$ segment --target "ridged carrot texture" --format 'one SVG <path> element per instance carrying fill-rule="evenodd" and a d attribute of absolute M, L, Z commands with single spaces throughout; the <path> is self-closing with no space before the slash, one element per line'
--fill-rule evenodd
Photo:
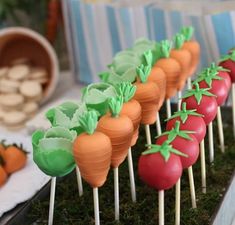
<path fill-rule="evenodd" d="M 200 58 L 200 45 L 196 40 L 192 40 L 192 36 L 194 31 L 194 28 L 190 26 L 188 27 L 183 27 L 180 32 L 184 35 L 185 39 L 185 41 L 182 47 L 184 49 L 188 50 L 191 54 L 192 58 L 191 63 L 191 67 L 189 72 L 189 76 L 192 76 L 195 72 L 199 62 Z"/>
<path fill-rule="evenodd" d="M 131 146 L 131 141 L 134 129 L 133 124 L 131 120 L 128 116 L 120 114 L 122 107 L 123 103 L 123 99 L 121 95 L 116 97 L 114 99 L 114 97 L 109 100 L 109 105 L 110 113 L 107 114 L 101 117 L 98 123 L 97 130 L 105 134 L 110 138 L 112 146 L 112 151 L 111 164 L 113 168 L 117 168 L 125 159 L 127 155 L 129 147 Z"/>
<path fill-rule="evenodd" d="M 98 117 L 96 111 L 88 111 L 83 114 L 80 118 L 80 123 L 83 128 L 85 132 L 78 136 L 75 140 L 73 146 L 73 153 L 77 164 L 80 170 L 81 175 L 86 182 L 90 184 L 93 188 L 100 187 L 105 183 L 110 166 L 111 161 L 112 147 L 111 142 L 108 136 L 103 133 L 96 130 Z"/>
<path fill-rule="evenodd" d="M 175 59 L 179 63 L 181 67 L 181 71 L 179 79 L 178 87 L 178 90 L 182 90 L 184 88 L 185 84 L 190 72 L 192 59 L 191 52 L 190 54 L 189 50 L 182 48 L 183 44 L 184 44 L 185 38 L 185 36 L 179 33 L 174 36 L 174 49 L 172 49 L 170 53 L 170 57 Z"/>
<path fill-rule="evenodd" d="M 153 124 L 156 120 L 156 114 L 158 110 L 158 108 L 160 97 L 160 90 L 158 86 L 153 82 L 148 81 L 148 77 L 152 68 L 149 66 L 144 66 L 143 63 L 141 66 L 137 67 L 137 73 L 139 77 L 139 82 L 138 80 L 135 84 L 137 88 L 134 97 L 135 101 L 136 99 L 140 104 L 142 109 L 141 124 L 145 124 L 145 125 L 149 124 Z"/>
<path fill-rule="evenodd" d="M 124 103 L 120 114 L 128 116 L 131 120 L 133 124 L 134 131 L 131 142 L 131 146 L 133 146 L 135 145 L 138 138 L 140 121 L 141 121 L 141 106 L 139 102 L 134 99 L 133 98 L 134 95 L 136 91 L 136 86 L 132 85 L 133 84 L 126 82 L 124 82 L 117 85 L 117 90 L 118 94 L 122 96 L 123 98 Z"/>
<path fill-rule="evenodd" d="M 158 111 L 162 106 L 165 98 L 166 88 L 166 75 L 164 71 L 159 67 L 155 66 L 152 67 L 152 65 L 152 64 L 156 62 L 154 61 L 152 51 L 148 51 L 143 54 L 144 60 L 146 63 L 146 65 L 150 65 L 152 68 L 151 69 L 151 71 L 148 77 L 148 81 L 151 81 L 155 83 L 159 87 L 160 91 L 160 97 L 158 107 Z"/>
<path fill-rule="evenodd" d="M 170 53 L 172 45 L 172 43 L 168 40 L 163 40 L 165 41 L 161 41 L 159 50 L 160 58 L 156 63 L 155 66 L 159 67 L 165 72 L 166 76 L 166 94 L 165 98 L 168 99 L 172 97 L 176 94 L 178 85 L 179 85 L 179 78 L 181 73 L 181 69 L 180 65 L 174 58 L 170 57 Z"/>

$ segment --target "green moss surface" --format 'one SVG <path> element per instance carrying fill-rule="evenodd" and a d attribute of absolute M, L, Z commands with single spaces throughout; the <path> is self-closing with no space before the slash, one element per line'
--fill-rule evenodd
<path fill-rule="evenodd" d="M 209 156 L 208 149 L 208 144 L 206 140 L 207 178 L 207 194 L 203 194 L 201 190 L 200 159 L 193 168 L 195 181 L 197 203 L 198 209 L 191 209 L 191 201 L 189 189 L 188 174 L 186 169 L 183 174 L 181 190 L 181 225 L 205 225 L 210 224 L 212 216 L 216 211 L 229 183 L 235 167 L 235 154 L 234 141 L 231 123 L 224 124 L 226 151 L 224 155 L 220 152 L 217 135 L 217 127 L 214 123 L 215 153 L 215 159 L 214 166 L 210 166 L 208 160 Z M 120 179 L 120 223 L 114 221 L 113 173 L 111 170 L 107 181 L 103 187 L 99 189 L 100 213 L 101 225 L 112 225 L 116 224 L 123 225 L 154 225 L 158 224 L 158 207 L 157 192 L 144 184 L 138 177 L 137 170 L 138 158 L 143 150 L 145 150 L 144 146 L 145 142 L 145 135 L 143 127 L 140 131 L 140 137 L 137 144 L 133 149 L 133 156 L 137 194 L 137 203 L 132 203 L 131 199 L 128 168 L 127 161 L 122 164 L 119 171 Z M 94 224 L 92 189 L 84 181 L 84 195 L 79 198 L 75 173 L 72 173 L 64 179 L 59 181 L 57 184 L 55 206 L 54 224 L 59 225 L 87 225 Z M 35 201 L 32 208 L 28 214 L 28 219 L 36 224 L 47 224 L 49 201 L 49 197 L 40 201 Z M 175 188 L 165 192 L 165 224 L 174 224 Z M 151 128 L 152 137 L 156 136 L 156 130 L 154 124 Z"/>

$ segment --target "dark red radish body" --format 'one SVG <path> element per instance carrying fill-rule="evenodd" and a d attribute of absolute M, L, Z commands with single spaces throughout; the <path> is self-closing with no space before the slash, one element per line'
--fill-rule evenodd
<path fill-rule="evenodd" d="M 169 189 L 174 186 L 181 176 L 183 170 L 181 161 L 179 155 L 183 155 L 182 153 L 172 148 L 166 141 L 162 146 L 156 145 L 151 145 L 150 149 L 142 153 L 139 159 L 138 166 L 138 172 L 141 179 L 149 186 L 158 190 L 165 190 Z M 170 154 L 173 152 L 175 154 Z"/>

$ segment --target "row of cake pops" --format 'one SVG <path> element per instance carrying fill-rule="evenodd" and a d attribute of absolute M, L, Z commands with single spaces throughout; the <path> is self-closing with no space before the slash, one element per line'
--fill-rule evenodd
<path fill-rule="evenodd" d="M 51 188 L 51 200 L 49 218 L 49 223 L 52 223 L 53 213 L 55 182 L 55 177 L 64 175 L 70 172 L 74 167 L 73 158 L 68 151 L 63 153 L 68 153 L 67 158 L 63 155 L 58 154 L 58 147 L 64 142 L 64 134 L 67 133 L 69 140 L 66 145 L 66 149 L 71 150 L 71 145 L 74 141 L 75 133 L 78 135 L 87 130 L 86 127 L 79 125 L 83 123 L 79 119 L 87 109 L 94 109 L 98 112 L 100 116 L 105 114 L 109 108 L 113 112 L 120 110 L 120 106 L 122 101 L 128 102 L 133 96 L 135 91 L 129 84 L 125 84 L 120 88 L 119 92 L 123 92 L 123 99 L 112 99 L 113 103 L 109 102 L 111 97 L 117 96 L 116 88 L 107 83 L 115 84 L 126 81 L 133 82 L 137 85 L 137 90 L 135 94 L 137 101 L 131 101 L 132 104 L 129 111 L 129 116 L 133 122 L 135 131 L 131 143 L 133 146 L 138 138 L 138 130 L 139 122 L 146 125 L 146 131 L 148 142 L 150 144 L 150 132 L 149 125 L 155 122 L 158 117 L 158 111 L 162 105 L 165 97 L 168 99 L 176 93 L 177 88 L 175 86 L 180 75 L 180 65 L 176 60 L 169 58 L 169 53 L 171 49 L 171 45 L 169 41 L 163 41 L 159 44 L 142 39 L 136 42 L 133 48 L 117 54 L 114 58 L 113 63 L 109 65 L 110 71 L 99 75 L 105 83 L 90 84 L 83 92 L 83 104 L 69 103 L 65 103 L 55 108 L 49 110 L 46 115 L 52 124 L 52 128 L 45 132 L 41 131 L 37 131 L 33 134 L 34 160 L 40 168 L 47 174 L 53 177 Z M 115 165 L 112 159 L 112 167 L 114 168 L 115 210 L 115 219 L 119 220 L 119 202 L 118 179 L 118 167 L 125 158 L 128 149 L 128 162 L 131 181 L 132 199 L 136 201 L 135 190 L 134 176 L 131 153 L 131 149 L 125 148 L 123 153 L 118 149 L 118 155 L 124 154 Z M 176 71 L 166 71 L 155 65 L 157 61 L 164 65 L 171 61 L 176 65 Z M 175 41 L 177 44 L 181 39 L 181 48 L 183 43 L 184 38 L 184 34 L 176 34 Z M 78 167 L 77 166 L 78 183 L 80 194 L 82 194 L 82 184 Z M 192 33 L 192 28 L 184 28 L 181 33 Z M 49 155 L 45 150 L 49 149 L 56 149 L 57 151 L 50 151 Z M 115 152 L 116 144 L 111 145 Z M 61 132 L 66 128 L 70 135 L 66 132 Z M 160 132 L 160 121 L 157 128 Z M 137 112 L 133 118 L 133 111 Z M 93 193 L 97 197 L 97 190 Z M 84 171 L 81 175 L 85 178 Z M 187 79 L 184 74 L 184 81 Z M 99 219 L 95 218 L 98 224 Z M 111 153 L 114 158 L 115 153 Z M 132 52 L 134 48 L 136 53 Z M 64 169 L 67 164 L 67 170 Z M 160 81 L 157 77 L 161 77 Z M 119 110 L 116 105 L 119 105 Z M 125 139 L 128 140 L 125 134 Z M 87 120 L 87 124 L 90 126 Z"/>
<path fill-rule="evenodd" d="M 100 75 L 107 83 L 103 83 L 91 84 L 83 90 L 82 103 L 67 102 L 54 108 L 49 110 L 46 115 L 53 127 L 46 131 L 37 131 L 33 134 L 34 160 L 42 171 L 53 177 L 51 189 L 51 200 L 49 218 L 49 224 L 52 224 L 53 217 L 53 213 L 55 182 L 55 177 L 65 175 L 72 171 L 75 167 L 74 156 L 78 165 L 77 169 L 80 194 L 82 194 L 82 184 L 80 176 L 80 170 L 82 176 L 94 189 L 94 201 L 96 224 L 99 224 L 98 201 L 98 192 L 97 187 L 102 186 L 106 178 L 110 165 L 114 168 L 115 204 L 115 218 L 119 220 L 118 167 L 128 155 L 128 160 L 131 183 L 132 197 L 134 202 L 136 198 L 135 191 L 134 176 L 130 146 L 134 145 L 138 137 L 138 128 L 140 122 L 146 125 L 148 144 L 151 144 L 150 131 L 148 125 L 153 123 L 157 120 L 158 111 L 165 98 L 172 97 L 171 92 L 175 94 L 177 89 L 173 87 L 173 81 L 167 78 L 166 72 L 158 66 L 152 66 L 155 61 L 159 62 L 154 52 L 164 52 L 169 58 L 169 41 L 163 41 L 160 45 L 144 40 L 140 40 L 133 48 L 139 45 L 139 52 L 144 51 L 140 58 L 136 57 L 137 53 L 133 54 L 132 49 L 125 53 L 119 53 L 114 59 L 109 71 Z M 201 90 L 196 82 L 195 84 L 196 90 L 185 94 L 198 97 L 208 95 L 208 90 Z M 203 71 L 202 75 L 208 77 L 215 74 L 215 70 L 221 70 L 213 64 L 208 70 Z M 154 69 L 162 71 L 163 77 L 162 81 L 152 82 L 150 78 L 158 77 L 159 73 L 153 73 Z M 193 111 L 188 111 L 184 104 L 182 118 L 192 114 L 197 114 Z M 131 58 L 140 60 L 138 64 L 129 63 Z M 174 40 L 184 39 L 182 34 L 177 34 Z M 205 184 L 205 166 L 204 164 L 203 181 Z M 160 94 L 168 92 L 161 100 Z M 162 61 L 163 66 L 170 63 Z M 135 82 L 133 87 L 129 82 Z M 158 126 L 158 134 L 160 134 L 160 129 Z M 167 87 L 167 81 L 171 82 Z M 98 118 L 100 118 L 96 129 Z M 190 27 L 185 30 L 192 30 Z M 170 74 L 175 74 L 174 70 Z M 114 86 L 108 83 L 116 84 Z M 182 73 L 177 74 L 179 77 Z M 106 114 L 108 110 L 110 114 Z M 90 111 L 92 109 L 96 111 Z"/>

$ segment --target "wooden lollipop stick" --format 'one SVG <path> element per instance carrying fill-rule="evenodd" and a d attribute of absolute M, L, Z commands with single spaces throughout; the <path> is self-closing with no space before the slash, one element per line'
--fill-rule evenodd
<path fill-rule="evenodd" d="M 219 106 L 217 109 L 217 117 L 218 129 L 219 137 L 221 152 L 224 153 L 225 151 L 224 139 L 223 126 L 222 120 L 221 109 Z"/>
<path fill-rule="evenodd" d="M 98 192 L 98 188 L 93 188 L 93 195 L 94 207 L 95 221 L 95 225 L 100 225 L 100 221 L 99 210 L 99 201 Z"/>
<path fill-rule="evenodd" d="M 77 181 L 79 194 L 80 198 L 83 194 L 83 187 L 82 180 L 79 168 L 76 166 L 76 171 Z"/>
<path fill-rule="evenodd" d="M 232 83 L 232 107 L 233 121 L 233 132 L 235 138 L 235 83 Z"/>
<path fill-rule="evenodd" d="M 178 111 L 180 111 L 181 107 L 181 103 L 182 99 L 181 101 L 182 96 L 182 92 L 180 91 L 178 91 Z"/>
<path fill-rule="evenodd" d="M 202 192 L 205 193 L 206 193 L 206 170 L 205 155 L 205 148 L 204 139 L 203 139 L 200 144 L 200 150 L 201 166 L 201 176 Z"/>
<path fill-rule="evenodd" d="M 114 168 L 114 192 L 115 208 L 115 220 L 119 221 L 119 213 L 120 215 L 119 208 L 119 182 L 118 167 L 116 168 Z"/>
<path fill-rule="evenodd" d="M 128 165 L 129 169 L 130 183 L 131 191 L 132 201 L 135 202 L 136 202 L 136 195 L 135 180 L 134 175 L 133 164 L 132 153 L 131 148 L 129 148 L 128 153 Z"/>
<path fill-rule="evenodd" d="M 208 126 L 209 142 L 209 157 L 210 163 L 213 163 L 214 159 L 214 148 L 213 133 L 213 125 L 211 121 Z"/>
<path fill-rule="evenodd" d="M 149 125 L 145 125 L 145 126 L 146 140 L 148 145 L 151 145 L 152 144 L 151 139 L 150 126 Z"/>
<path fill-rule="evenodd" d="M 160 190 L 158 193 L 159 211 L 159 225 L 164 225 L 164 190 Z"/>
<path fill-rule="evenodd" d="M 189 182 L 190 186 L 190 192 L 191 196 L 192 208 L 197 208 L 196 200 L 195 187 L 194 183 L 193 170 L 191 165 L 188 169 Z"/>
<path fill-rule="evenodd" d="M 187 80 L 187 87 L 188 89 L 192 89 L 191 81 L 191 77 L 190 76 Z"/>
<path fill-rule="evenodd" d="M 54 209 L 55 193 L 56 185 L 56 177 L 52 177 L 51 180 L 50 196 L 49 210 L 49 214 L 48 225 L 53 225 L 53 221 Z"/>
<path fill-rule="evenodd" d="M 162 131 L 161 129 L 161 125 L 159 113 L 158 111 L 156 117 L 156 122 L 157 134 L 158 136 L 161 135 Z"/>
<path fill-rule="evenodd" d="M 181 199 L 181 180 L 180 177 L 176 184 L 176 188 L 175 197 L 176 198 L 175 205 L 175 225 L 180 225 L 180 215 Z"/>
<path fill-rule="evenodd" d="M 171 116 L 171 108 L 170 99 L 167 99 L 166 102 L 167 116 L 167 118 L 170 118 Z"/>

